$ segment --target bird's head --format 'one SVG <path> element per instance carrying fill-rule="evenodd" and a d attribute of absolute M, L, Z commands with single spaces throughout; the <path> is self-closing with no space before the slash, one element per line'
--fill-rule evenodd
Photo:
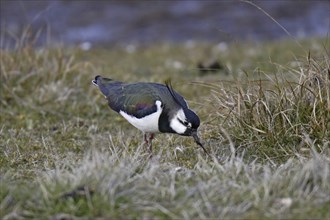
<path fill-rule="evenodd" d="M 208 153 L 201 142 L 197 133 L 197 130 L 200 125 L 200 120 L 196 113 L 194 111 L 190 110 L 183 97 L 181 102 L 177 94 L 172 88 L 170 81 L 167 81 L 166 84 L 167 87 L 169 92 L 173 98 L 173 99 L 178 105 L 182 107 L 175 111 L 171 118 L 170 116 L 169 119 L 169 125 L 172 130 L 176 133 L 180 135 L 187 136 L 192 136 L 197 144 L 203 149 L 205 153 L 209 155 Z"/>
<path fill-rule="evenodd" d="M 200 124 L 200 122 L 199 118 L 196 114 L 196 113 L 189 109 L 181 109 L 177 111 L 177 112 L 170 120 L 170 126 L 172 130 L 176 133 L 180 135 L 187 136 L 192 136 L 197 144 L 202 148 L 207 155 L 209 155 L 208 153 L 201 142 L 199 137 L 197 133 L 197 130 Z"/>
<path fill-rule="evenodd" d="M 197 130 L 200 124 L 200 122 L 199 118 L 196 114 L 196 113 L 189 109 L 186 109 L 180 108 L 174 115 L 170 120 L 170 126 L 177 134 L 185 136 L 193 136 L 194 133 L 197 133 Z"/>

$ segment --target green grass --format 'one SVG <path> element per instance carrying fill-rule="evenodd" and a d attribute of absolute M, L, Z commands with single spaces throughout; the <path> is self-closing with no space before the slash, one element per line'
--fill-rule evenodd
<path fill-rule="evenodd" d="M 0 166 L 1 170 L 0 217 L 4 219 L 70 219 L 74 218 L 129 219 L 155 218 L 160 219 L 255 218 L 319 218 L 323 219 L 330 218 L 330 86 L 329 39 L 308 39 L 300 42 L 286 41 L 259 44 L 251 43 L 232 43 L 227 49 L 206 43 L 183 45 L 164 44 L 139 47 L 132 54 L 121 47 L 105 49 L 97 48 L 84 52 L 77 48 L 34 48 L 27 44 L 19 45 L 15 50 L 1 50 Z M 164 82 L 168 78 L 172 79 L 173 87 L 187 99 L 191 108 L 196 110 L 202 121 L 199 132 L 205 146 L 213 157 L 207 157 L 191 138 L 163 134 L 157 135 L 154 141 L 154 157 L 149 159 L 140 132 L 108 108 L 103 97 L 90 81 L 97 74 L 124 81 Z M 214 74 L 201 75 L 196 68 L 198 62 L 217 58 L 227 69 Z"/>

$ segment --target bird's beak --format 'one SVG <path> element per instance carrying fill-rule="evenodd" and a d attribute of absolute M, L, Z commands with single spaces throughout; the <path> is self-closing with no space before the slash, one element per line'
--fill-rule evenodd
<path fill-rule="evenodd" d="M 193 130 L 195 131 L 192 131 L 191 135 L 194 139 L 197 145 L 199 145 L 204 151 L 208 156 L 209 154 L 208 153 L 201 142 L 200 143 L 200 139 L 197 133 L 197 130 Z"/>

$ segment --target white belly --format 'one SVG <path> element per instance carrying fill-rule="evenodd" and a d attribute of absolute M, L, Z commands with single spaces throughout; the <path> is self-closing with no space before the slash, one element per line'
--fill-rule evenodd
<path fill-rule="evenodd" d="M 158 123 L 158 121 L 163 109 L 161 107 L 161 102 L 157 100 L 155 103 L 157 107 L 157 111 L 150 115 L 146 116 L 142 118 L 137 118 L 133 116 L 129 115 L 123 111 L 118 112 L 127 120 L 127 121 L 140 130 L 144 132 L 148 132 L 152 133 L 159 132 Z"/>

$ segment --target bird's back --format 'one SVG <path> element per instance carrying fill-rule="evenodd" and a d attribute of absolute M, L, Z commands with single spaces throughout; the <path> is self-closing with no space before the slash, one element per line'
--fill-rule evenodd
<path fill-rule="evenodd" d="M 184 99 L 177 93 L 168 86 L 166 85 L 155 83 L 146 83 L 142 82 L 136 83 L 124 83 L 112 80 L 107 78 L 97 77 L 95 84 L 97 84 L 101 91 L 106 97 L 108 101 L 109 105 L 114 111 L 118 112 L 123 111 L 127 113 L 136 117 L 141 117 L 141 114 L 146 114 L 156 111 L 155 101 L 161 101 L 163 108 L 167 108 L 172 110 L 182 107 L 186 108 L 187 105 Z M 143 110 L 150 111 L 145 113 Z"/>

